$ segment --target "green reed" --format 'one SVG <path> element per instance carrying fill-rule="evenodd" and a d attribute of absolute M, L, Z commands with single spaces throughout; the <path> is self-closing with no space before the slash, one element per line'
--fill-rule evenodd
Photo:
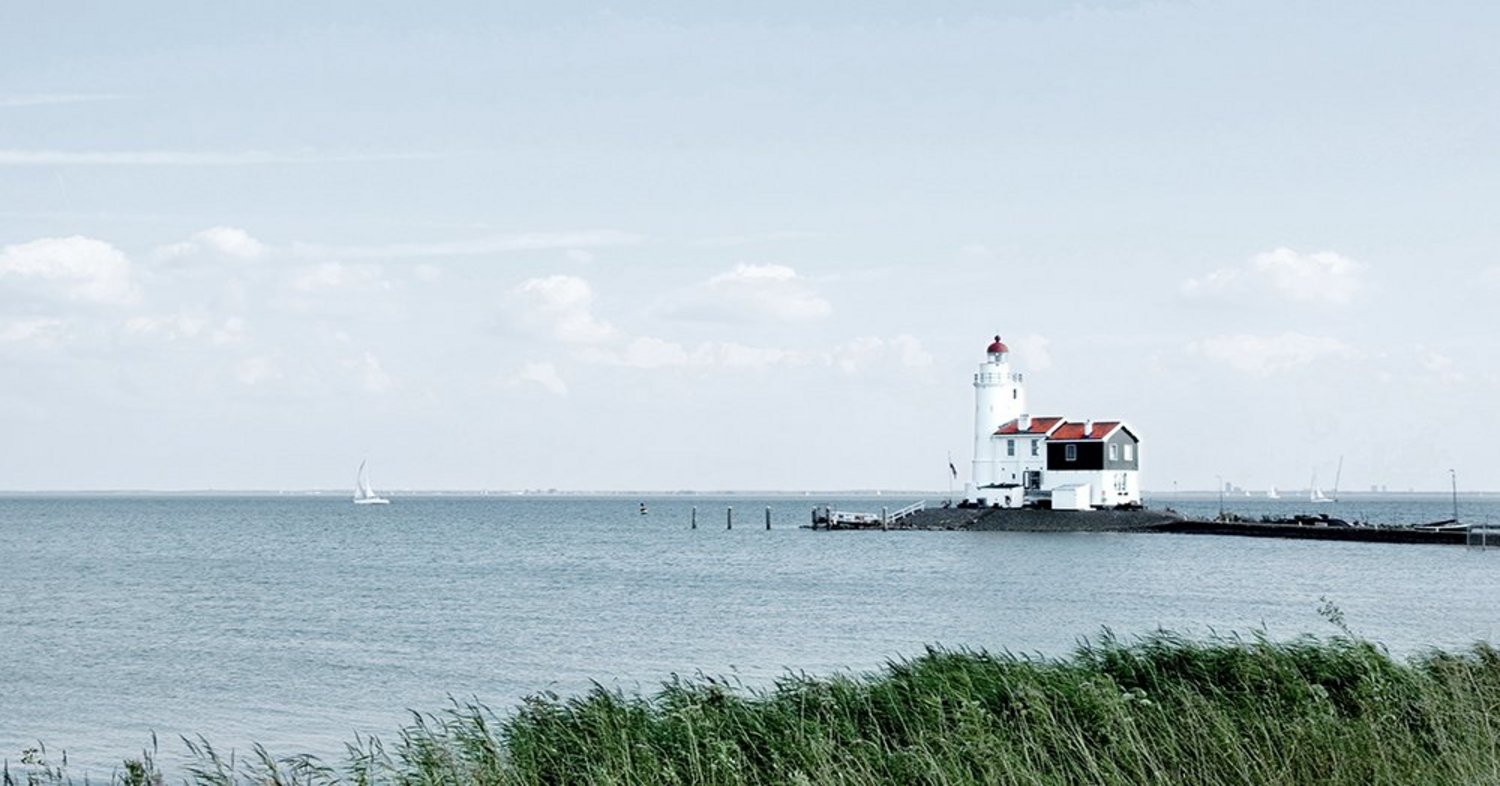
<path fill-rule="evenodd" d="M 204 740 L 184 741 L 196 764 L 171 780 L 197 784 L 868 784 L 1500 784 L 1500 651 L 1483 644 L 1461 653 L 1433 652 L 1405 662 L 1391 658 L 1380 646 L 1348 636 L 1275 642 L 1259 637 L 1192 640 L 1164 633 L 1127 643 L 1107 633 L 1063 660 L 935 648 L 866 676 L 786 676 L 766 689 L 750 690 L 711 676 L 671 680 L 652 696 L 634 696 L 600 686 L 577 696 L 536 695 L 504 715 L 472 702 L 414 717 L 388 744 L 372 737 L 354 740 L 339 763 L 304 756 L 278 758 L 259 747 L 239 758 L 216 751 Z M 33 752 L 29 763 L 5 768 L 5 784 L 68 783 L 66 771 Z M 165 782 L 149 753 L 114 776 L 114 782 L 140 786 Z"/>

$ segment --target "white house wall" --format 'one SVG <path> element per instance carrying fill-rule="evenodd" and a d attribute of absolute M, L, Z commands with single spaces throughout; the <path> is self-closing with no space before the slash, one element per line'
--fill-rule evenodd
<path fill-rule="evenodd" d="M 991 483 L 1023 483 L 1027 470 L 1045 471 L 1046 463 L 1045 439 L 1040 436 L 1016 435 L 996 435 L 991 438 L 989 449 Z M 1007 442 L 1012 439 L 1016 440 L 1016 456 L 1009 456 L 1007 452 Z M 1036 441 L 1038 456 L 1031 456 L 1031 443 Z"/>
<path fill-rule="evenodd" d="M 1049 491 L 1060 487 L 1089 484 L 1091 493 L 1091 504 L 1096 507 L 1106 508 L 1129 504 L 1139 504 L 1141 500 L 1139 474 L 1134 470 L 1053 470 L 1045 472 L 1043 478 L 1043 489 Z M 1123 492 L 1117 490 L 1116 481 L 1122 474 L 1125 479 L 1125 488 Z"/>

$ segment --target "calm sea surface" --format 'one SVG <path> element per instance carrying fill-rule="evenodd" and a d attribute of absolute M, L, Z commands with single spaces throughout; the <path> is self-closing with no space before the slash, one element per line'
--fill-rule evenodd
<path fill-rule="evenodd" d="M 1264 630 L 1275 637 L 1338 632 L 1316 612 L 1323 596 L 1340 606 L 1351 628 L 1401 654 L 1500 639 L 1500 550 L 1162 535 L 1053 535 L 940 532 L 815 532 L 799 529 L 815 503 L 869 511 L 903 506 L 912 498 L 646 498 L 650 515 L 638 515 L 639 498 L 410 497 L 388 506 L 356 507 L 341 497 L 15 497 L 0 498 L 0 753 L 13 764 L 36 739 L 69 752 L 73 772 L 105 773 L 160 735 L 165 755 L 180 752 L 177 735 L 204 735 L 223 750 L 262 741 L 275 753 L 338 754 L 356 732 L 392 737 L 411 709 L 440 710 L 450 697 L 475 697 L 501 710 L 530 692 L 584 690 L 591 680 L 647 693 L 672 673 L 731 675 L 755 686 L 787 671 L 864 671 L 933 643 L 1061 655 L 1105 626 L 1125 635 L 1165 628 L 1187 633 Z M 1447 495 L 1354 497 L 1316 510 L 1375 521 L 1431 521 L 1451 515 Z M 1305 501 L 1229 498 L 1227 508 L 1255 515 L 1313 510 Z M 1500 497 L 1466 496 L 1459 501 L 1462 518 L 1500 524 Z M 1182 511 L 1213 514 L 1218 498 L 1153 499 Z M 736 526 L 725 531 L 725 507 L 733 505 Z M 700 528 L 687 528 L 695 504 Z M 767 505 L 775 528 L 763 529 Z"/>

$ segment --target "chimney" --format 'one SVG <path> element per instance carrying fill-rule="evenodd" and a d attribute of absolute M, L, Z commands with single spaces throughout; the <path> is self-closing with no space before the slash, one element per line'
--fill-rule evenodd
<path fill-rule="evenodd" d="M 1019 416 L 1018 423 L 1018 430 L 1023 431 L 1029 431 L 1031 424 L 1031 415 L 1023 413 Z"/>
<path fill-rule="evenodd" d="M 1089 438 L 1093 429 L 1093 423 L 1092 419 L 1085 419 L 1083 433 L 1084 438 Z"/>

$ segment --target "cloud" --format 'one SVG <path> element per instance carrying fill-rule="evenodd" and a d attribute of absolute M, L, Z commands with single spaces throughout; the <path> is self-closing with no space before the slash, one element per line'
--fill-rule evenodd
<path fill-rule="evenodd" d="M 1456 369 L 1454 359 L 1441 353 L 1418 347 L 1415 356 L 1418 363 L 1422 368 L 1431 374 L 1433 379 L 1443 385 L 1455 385 L 1465 381 L 1467 375 Z"/>
<path fill-rule="evenodd" d="M 61 340 L 68 323 L 61 319 L 45 317 L 35 317 L 0 323 L 0 343 L 32 343 L 44 346 L 49 346 Z"/>
<path fill-rule="evenodd" d="M 379 283 L 383 287 L 388 288 L 389 284 L 380 280 L 380 267 L 368 265 L 348 265 L 338 262 L 326 262 L 305 269 L 292 279 L 291 286 L 299 292 L 313 292 L 321 290 L 336 289 Z"/>
<path fill-rule="evenodd" d="M 1201 277 L 1188 279 L 1181 286 L 1182 293 L 1191 298 L 1232 296 L 1256 293 L 1265 293 L 1286 301 L 1342 305 L 1351 302 L 1362 288 L 1363 264 L 1332 251 L 1302 253 L 1283 247 L 1256 255 L 1239 266 L 1221 268 Z"/>
<path fill-rule="evenodd" d="M 552 393 L 561 396 L 567 395 L 568 389 L 565 383 L 561 378 L 554 364 L 550 362 L 531 362 L 526 364 L 511 378 L 511 382 L 517 384 L 524 383 L 538 385 Z"/>
<path fill-rule="evenodd" d="M 1050 348 L 1051 341 L 1047 337 L 1037 334 L 1028 334 L 1015 337 L 1006 343 L 1015 356 L 1018 366 L 1029 371 L 1042 371 L 1051 368 L 1053 364 Z"/>
<path fill-rule="evenodd" d="M 835 349 L 830 357 L 830 362 L 847 373 L 856 373 L 877 366 L 892 364 L 907 368 L 925 368 L 933 363 L 932 357 L 915 337 L 903 334 L 889 339 L 873 336 L 859 337 Z"/>
<path fill-rule="evenodd" d="M 170 341 L 182 338 L 194 338 L 204 332 L 208 324 L 207 318 L 200 314 L 179 313 L 165 316 L 138 316 L 127 319 L 124 326 L 127 332 L 131 334 L 160 337 Z"/>
<path fill-rule="evenodd" d="M 1000 261 L 999 255 L 987 245 L 977 243 L 963 245 L 958 251 L 957 256 L 960 262 L 975 264 L 993 264 Z"/>
<path fill-rule="evenodd" d="M 246 326 L 245 320 L 239 317 L 230 317 L 225 319 L 221 326 L 213 331 L 210 337 L 213 344 L 232 344 L 241 342 L 244 338 Z"/>
<path fill-rule="evenodd" d="M 238 343 L 244 339 L 245 323 L 241 317 L 228 317 L 215 326 L 211 317 L 205 313 L 184 311 L 175 314 L 159 315 L 139 315 L 127 319 L 123 326 L 128 334 L 171 341 L 182 339 L 204 339 L 216 345 L 224 345 Z"/>
<path fill-rule="evenodd" d="M 802 366 L 811 363 L 813 359 L 808 353 L 802 351 L 771 347 L 760 347 L 745 345 L 734 342 L 715 342 L 700 346 L 694 355 L 700 358 L 704 358 L 706 363 L 726 368 L 759 369 L 775 366 Z"/>
<path fill-rule="evenodd" d="M 616 338 L 616 331 L 611 325 L 595 317 L 592 312 L 594 294 L 588 280 L 567 274 L 546 277 L 529 279 L 510 291 L 509 296 L 513 319 L 519 326 L 565 343 L 576 344 L 596 344 Z"/>
<path fill-rule="evenodd" d="M 640 336 L 614 347 L 588 347 L 578 354 L 579 359 L 591 363 L 641 369 L 686 368 L 704 368 L 761 369 L 773 366 L 802 366 L 818 362 L 817 354 L 794 350 L 770 347 L 759 347 L 730 342 L 704 341 L 690 348 L 678 342 L 649 336 Z"/>
<path fill-rule="evenodd" d="M 11 276 L 57 283 L 62 287 L 66 296 L 75 300 L 114 304 L 126 304 L 138 301 L 141 295 L 132 280 L 131 265 L 125 254 L 106 242 L 80 236 L 61 238 L 44 238 L 0 249 L 0 279 Z"/>
<path fill-rule="evenodd" d="M 795 322 L 817 320 L 832 313 L 832 304 L 816 292 L 812 284 L 789 266 L 774 264 L 759 265 L 740 264 L 733 269 L 718 275 L 678 296 L 676 303 L 668 307 L 668 312 L 680 318 L 711 321 L 754 321 Z"/>
<path fill-rule="evenodd" d="M 1335 338 L 1305 335 L 1293 332 L 1285 332 L 1275 336 L 1262 336 L 1243 334 L 1216 336 L 1193 342 L 1188 347 L 1189 352 L 1230 367 L 1239 372 L 1253 376 L 1264 377 L 1305 367 L 1322 360 L 1353 357 L 1356 353 L 1349 345 Z"/>
<path fill-rule="evenodd" d="M 282 378 L 282 374 L 273 358 L 266 356 L 256 356 L 241 360 L 235 367 L 235 376 L 238 381 L 246 385 L 253 386 Z"/>
<path fill-rule="evenodd" d="M 265 246 L 242 229 L 224 226 L 216 226 L 197 233 L 187 240 L 158 248 L 152 252 L 152 259 L 159 261 L 167 261 L 209 252 L 232 258 L 249 260 L 261 257 L 265 252 Z"/>
<path fill-rule="evenodd" d="M 365 351 L 361 358 L 346 361 L 345 365 L 355 371 L 359 379 L 361 386 L 366 392 L 379 394 L 390 390 L 393 386 L 394 382 L 391 376 L 385 371 L 377 358 L 370 351 Z"/>
<path fill-rule="evenodd" d="M 605 358 L 604 362 L 636 368 L 656 368 L 695 365 L 702 365 L 702 359 L 696 359 L 679 343 L 652 337 L 637 337 L 626 344 L 624 349 Z"/>

